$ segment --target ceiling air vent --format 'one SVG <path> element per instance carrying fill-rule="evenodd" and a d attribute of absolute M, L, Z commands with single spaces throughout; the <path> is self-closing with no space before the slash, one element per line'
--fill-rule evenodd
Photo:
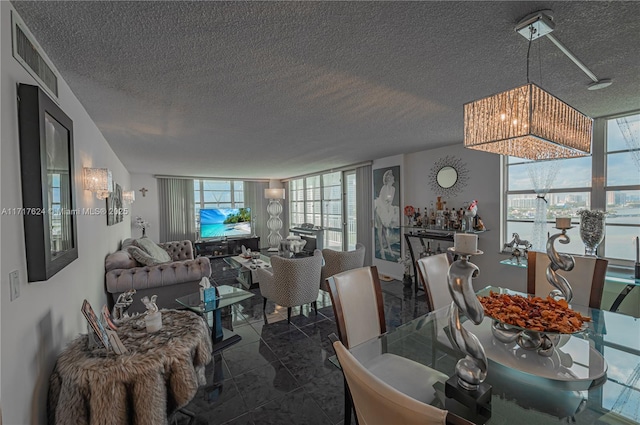
<path fill-rule="evenodd" d="M 19 17 L 14 13 L 12 13 L 13 56 L 40 84 L 44 89 L 57 99 L 58 95 L 58 78 L 57 74 L 40 52 L 42 50 Z"/>

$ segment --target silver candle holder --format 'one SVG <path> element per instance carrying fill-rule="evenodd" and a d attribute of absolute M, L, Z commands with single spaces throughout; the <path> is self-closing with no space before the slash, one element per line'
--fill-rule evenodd
<path fill-rule="evenodd" d="M 448 288 L 453 301 L 449 311 L 449 328 L 450 338 L 453 346 L 458 348 L 466 356 L 457 362 L 455 369 L 456 375 L 449 378 L 445 384 L 446 406 L 449 411 L 457 411 L 461 405 L 479 418 L 475 423 L 484 423 L 491 414 L 491 386 L 484 382 L 487 376 L 488 362 L 483 345 L 474 334 L 462 326 L 461 315 L 465 316 L 476 325 L 482 323 L 484 316 L 484 310 L 475 293 L 472 286 L 472 278 L 478 276 L 479 268 L 469 261 L 471 255 L 480 255 L 482 251 L 477 250 L 477 235 L 464 235 L 456 234 L 455 247 L 449 249 L 460 257 L 451 265 L 448 272 Z M 459 236 L 463 243 L 457 244 Z M 468 238 L 475 237 L 475 241 Z"/>
<path fill-rule="evenodd" d="M 569 225 L 558 224 L 560 219 L 556 219 L 556 228 L 562 232 L 552 236 L 547 240 L 546 247 L 546 251 L 550 261 L 546 271 L 546 275 L 547 281 L 555 288 L 549 295 L 556 299 L 562 297 L 569 303 L 573 297 L 573 292 L 571 286 L 565 277 L 557 273 L 558 270 L 569 271 L 573 269 L 575 264 L 573 256 L 569 254 L 557 252 L 553 244 L 557 239 L 559 243 L 566 244 L 570 243 L 570 239 L 566 232 L 573 227 Z"/>
<path fill-rule="evenodd" d="M 480 384 L 485 380 L 487 373 L 487 360 L 484 348 L 476 336 L 463 327 L 461 321 L 461 313 L 476 325 L 482 323 L 484 316 L 484 310 L 476 295 L 472 285 L 472 278 L 478 276 L 479 268 L 469 261 L 471 255 L 479 255 L 484 252 L 477 250 L 477 235 L 471 235 L 455 234 L 454 247 L 448 249 L 459 256 L 458 260 L 452 263 L 448 272 L 448 289 L 453 301 L 450 308 L 449 317 L 449 327 L 452 340 L 459 350 L 463 352 L 466 356 L 458 361 L 456 365 L 457 383 L 464 389 L 471 391 L 477 390 Z"/>
<path fill-rule="evenodd" d="M 561 232 L 548 238 L 546 245 L 546 252 L 551 262 L 546 270 L 546 279 L 555 289 L 548 294 L 555 299 L 564 298 L 568 303 L 573 297 L 573 292 L 570 284 L 565 277 L 557 273 L 558 270 L 569 271 L 573 269 L 575 264 L 573 256 L 565 253 L 559 253 L 555 248 L 554 244 L 557 239 L 559 243 L 566 244 L 571 242 L 566 230 L 571 229 L 570 219 L 557 218 L 556 226 Z M 554 348 L 559 339 L 559 335 L 512 327 L 506 324 L 494 320 L 492 327 L 492 333 L 495 338 L 504 343 L 516 342 L 522 348 L 528 350 L 536 350 L 539 355 L 549 357 L 553 354 Z"/>

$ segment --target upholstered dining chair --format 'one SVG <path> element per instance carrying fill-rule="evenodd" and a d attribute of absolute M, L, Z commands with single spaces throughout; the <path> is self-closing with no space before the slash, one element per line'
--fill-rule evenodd
<path fill-rule="evenodd" d="M 372 266 L 345 271 L 327 279 L 340 341 L 347 347 L 353 347 L 378 336 L 386 332 L 382 293 L 377 268 Z M 385 377 L 385 381 L 392 387 L 410 397 L 428 403 L 436 397 L 433 385 L 436 381 L 444 382 L 449 378 L 445 374 L 394 354 L 380 352 L 367 360 L 365 366 L 373 375 Z M 350 422 L 352 405 L 347 384 L 345 380 L 345 425 Z"/>
<path fill-rule="evenodd" d="M 380 379 L 356 359 L 339 340 L 334 343 L 334 348 L 352 395 L 353 401 L 359 424 L 364 425 L 379 425 L 398 424 L 411 425 L 440 424 L 446 424 L 447 411 L 438 408 L 404 393 L 389 385 Z M 421 377 L 423 370 L 419 369 L 407 369 L 405 373 L 416 373 Z M 430 380 L 429 375 L 424 378 Z"/>
<path fill-rule="evenodd" d="M 285 258 L 277 256 L 271 256 L 271 269 L 260 268 L 256 270 L 261 294 L 264 298 L 263 309 L 266 308 L 266 303 L 268 299 L 283 307 L 287 307 L 288 322 L 290 320 L 292 307 L 311 303 L 317 315 L 317 306 L 316 302 L 319 291 L 318 282 L 321 276 L 322 262 L 322 254 L 320 250 L 315 250 L 312 256 L 301 258 Z"/>
<path fill-rule="evenodd" d="M 601 303 L 608 260 L 595 257 L 573 255 L 575 264 L 573 270 L 567 272 L 559 269 L 557 273 L 565 277 L 571 286 L 573 291 L 573 297 L 572 302 L 578 305 L 588 306 L 592 308 L 600 308 Z M 546 279 L 546 270 L 550 262 L 549 258 L 545 252 L 529 251 L 528 255 L 527 276 L 527 292 L 545 298 L 551 291 L 555 289 Z"/>
<path fill-rule="evenodd" d="M 433 311 L 451 304 L 452 299 L 448 289 L 448 272 L 450 264 L 448 254 L 444 253 L 421 258 L 416 261 L 417 267 L 424 290 L 427 295 L 430 311 Z"/>
<path fill-rule="evenodd" d="M 329 249 L 323 249 L 322 252 L 325 264 L 322 268 L 322 273 L 320 285 L 320 289 L 327 291 L 329 290 L 326 283 L 326 279 L 336 274 L 353 269 L 363 267 L 365 256 L 365 246 L 360 243 L 356 243 L 355 250 L 349 251 L 337 251 Z"/>

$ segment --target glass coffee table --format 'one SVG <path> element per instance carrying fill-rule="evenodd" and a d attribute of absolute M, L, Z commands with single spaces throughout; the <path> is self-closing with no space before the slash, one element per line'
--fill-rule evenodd
<path fill-rule="evenodd" d="M 212 318 L 212 325 L 211 327 L 213 352 L 219 351 L 232 345 L 240 341 L 242 337 L 231 330 L 222 327 L 221 320 L 221 309 L 227 307 L 254 296 L 254 294 L 242 289 L 227 285 L 216 286 L 216 296 L 215 300 L 205 303 L 201 300 L 199 292 L 190 294 L 176 299 L 177 302 L 189 309 L 202 315 L 206 321 L 207 315 L 211 314 Z"/>
<path fill-rule="evenodd" d="M 256 271 L 259 268 L 271 268 L 270 257 L 262 254 L 261 253 L 259 258 L 255 259 L 238 256 L 225 257 L 224 260 L 232 269 L 237 270 L 237 280 L 244 288 L 249 289 L 254 285 L 258 283 Z"/>

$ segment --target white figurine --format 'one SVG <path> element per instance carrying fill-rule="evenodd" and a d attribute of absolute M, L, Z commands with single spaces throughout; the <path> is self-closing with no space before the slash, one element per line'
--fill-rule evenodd
<path fill-rule="evenodd" d="M 150 314 L 158 312 L 158 308 L 156 304 L 157 295 L 152 295 L 151 299 L 150 300 L 148 296 L 143 297 L 141 300 L 145 305 L 147 309 L 147 314 Z"/>
<path fill-rule="evenodd" d="M 150 300 L 148 296 L 144 296 L 141 300 L 147 308 L 145 319 L 146 329 L 148 333 L 156 332 L 162 328 L 162 316 L 156 304 L 157 295 L 153 295 Z"/>

